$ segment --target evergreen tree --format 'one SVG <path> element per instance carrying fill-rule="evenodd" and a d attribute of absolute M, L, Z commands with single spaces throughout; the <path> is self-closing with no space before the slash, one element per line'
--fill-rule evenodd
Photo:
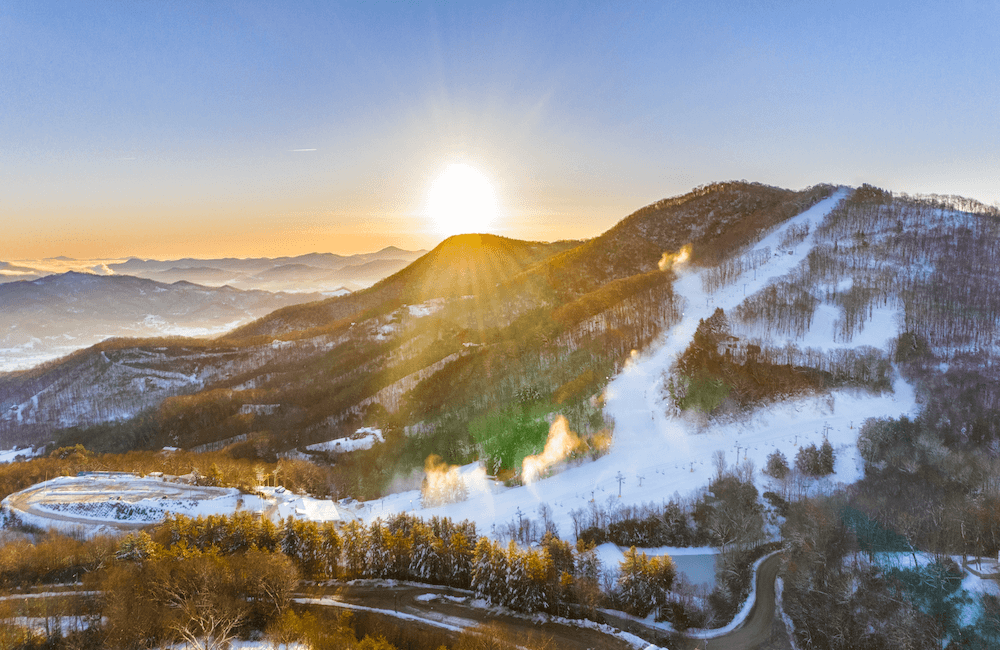
<path fill-rule="evenodd" d="M 823 442 L 819 449 L 818 458 L 818 463 L 821 475 L 828 475 L 833 473 L 835 462 L 834 451 L 832 446 L 828 439 L 824 438 Z"/>
<path fill-rule="evenodd" d="M 280 548 L 281 532 L 279 528 L 268 517 L 263 517 L 256 521 L 255 534 L 255 544 L 259 549 L 273 552 Z"/>
<path fill-rule="evenodd" d="M 590 612 L 594 612 L 603 596 L 599 584 L 601 569 L 601 563 L 595 551 L 595 546 L 578 540 L 574 562 L 574 571 L 572 591 L 574 600 L 586 608 Z"/>
<path fill-rule="evenodd" d="M 365 551 L 366 575 L 373 578 L 385 578 L 389 576 L 390 568 L 390 555 L 387 538 L 388 533 L 382 524 L 381 520 L 376 520 L 369 527 Z"/>
<path fill-rule="evenodd" d="M 671 558 L 666 555 L 651 557 L 645 569 L 645 578 L 649 583 L 654 603 L 661 616 L 669 604 L 669 594 L 672 588 L 676 574 L 676 568 Z"/>
<path fill-rule="evenodd" d="M 620 573 L 618 583 L 619 597 L 626 612 L 642 617 L 646 616 L 655 609 L 661 612 L 669 605 L 669 595 L 676 573 L 675 565 L 669 556 L 655 556 L 650 558 L 644 553 L 637 553 L 635 547 L 630 547 L 620 565 Z"/>
<path fill-rule="evenodd" d="M 624 560 L 619 564 L 618 594 L 624 611 L 644 618 L 652 609 L 654 605 L 651 591 L 647 582 L 644 578 L 645 567 L 648 562 L 647 556 L 643 553 L 639 554 L 634 546 L 624 553 Z"/>
<path fill-rule="evenodd" d="M 413 527 L 411 533 L 412 552 L 408 569 L 409 574 L 415 579 L 424 580 L 436 584 L 445 583 L 446 562 L 443 556 L 444 548 L 444 542 L 433 531 L 430 527 L 418 521 Z"/>
<path fill-rule="evenodd" d="M 555 591 L 555 573 L 552 561 L 546 550 L 541 551 L 530 550 L 522 554 L 521 561 L 523 565 L 524 583 L 521 607 L 524 612 L 532 612 L 548 608 L 552 603 L 552 597 Z"/>
<path fill-rule="evenodd" d="M 367 535 L 364 527 L 356 521 L 350 521 L 345 525 L 342 536 L 342 550 L 345 572 L 345 578 L 349 580 L 361 577 L 365 572 L 365 549 L 367 541 Z"/>
<path fill-rule="evenodd" d="M 819 459 L 819 453 L 814 443 L 806 447 L 800 447 L 796 457 L 795 465 L 797 470 L 803 474 L 811 476 L 821 476 L 821 469 Z"/>
<path fill-rule="evenodd" d="M 765 468 L 764 473 L 774 478 L 781 480 L 787 476 L 790 470 L 786 457 L 781 451 L 777 449 L 768 456 Z"/>
<path fill-rule="evenodd" d="M 322 561 L 322 570 L 324 577 L 331 578 L 336 578 L 339 574 L 339 566 L 341 547 L 341 539 L 333 523 L 327 522 L 322 525 L 321 532 L 320 548 L 319 550 Z"/>
<path fill-rule="evenodd" d="M 119 545 L 115 557 L 119 560 L 140 563 L 155 557 L 162 552 L 162 548 L 144 531 L 128 535 Z"/>
<path fill-rule="evenodd" d="M 489 539 L 481 536 L 477 542 L 473 555 L 471 582 L 471 588 L 476 596 L 489 600 L 493 581 L 493 560 L 492 556 L 493 546 Z"/>

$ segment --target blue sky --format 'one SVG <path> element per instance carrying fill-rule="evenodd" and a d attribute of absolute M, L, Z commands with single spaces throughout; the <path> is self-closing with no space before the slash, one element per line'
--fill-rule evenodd
<path fill-rule="evenodd" d="M 281 255 L 320 250 L 354 252 L 394 244 L 413 248 L 437 243 L 425 213 L 427 189 L 448 165 L 459 161 L 479 169 L 495 187 L 501 213 L 496 233 L 531 239 L 578 238 L 598 234 L 643 205 L 716 180 L 747 179 L 796 189 L 817 183 L 874 183 L 897 191 L 964 194 L 990 203 L 1000 201 L 1000 44 L 1000 3 L 802 3 L 798 2 L 604 3 L 63 2 L 9 0 L 0 6 L 0 212 L 7 234 L 0 260 L 61 254 L 79 256 Z"/>

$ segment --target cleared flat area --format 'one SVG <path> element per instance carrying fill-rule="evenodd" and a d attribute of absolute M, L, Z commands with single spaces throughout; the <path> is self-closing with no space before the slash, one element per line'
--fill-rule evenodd
<path fill-rule="evenodd" d="M 19 493 L 20 497 L 33 505 L 38 504 L 99 501 L 107 501 L 110 495 L 131 503 L 136 503 L 145 499 L 207 500 L 230 495 L 235 491 L 231 489 L 199 486 L 170 482 L 149 478 L 134 478 L 120 479 L 97 477 L 65 477 L 58 483 L 51 481 L 33 486 Z"/>
<path fill-rule="evenodd" d="M 97 476 L 59 477 L 36 485 L 7 497 L 3 502 L 4 506 L 29 523 L 43 527 L 47 524 L 58 527 L 69 525 L 93 526 L 101 525 L 127 529 L 137 528 L 161 521 L 168 511 L 192 515 L 232 512 L 240 501 L 245 508 L 260 507 L 257 497 L 240 497 L 236 489 L 197 486 L 154 478 L 141 478 L 127 475 L 117 476 Z"/>

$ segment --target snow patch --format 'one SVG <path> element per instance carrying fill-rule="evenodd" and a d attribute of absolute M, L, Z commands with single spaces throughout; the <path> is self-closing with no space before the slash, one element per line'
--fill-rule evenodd
<path fill-rule="evenodd" d="M 39 448 L 36 450 L 30 447 L 20 449 L 0 450 L 0 464 L 15 462 L 22 460 L 27 460 L 43 453 L 45 447 Z"/>
<path fill-rule="evenodd" d="M 367 427 L 363 427 L 355 432 L 352 436 L 348 437 L 333 439 L 325 442 L 313 444 L 306 447 L 307 451 L 344 453 L 364 449 L 369 449 L 377 442 L 382 443 L 384 440 L 381 430 Z"/>
<path fill-rule="evenodd" d="M 439 310 L 444 306 L 445 300 L 441 298 L 437 298 L 415 305 L 411 305 L 407 306 L 408 312 L 410 316 L 419 318 L 430 315 Z"/>

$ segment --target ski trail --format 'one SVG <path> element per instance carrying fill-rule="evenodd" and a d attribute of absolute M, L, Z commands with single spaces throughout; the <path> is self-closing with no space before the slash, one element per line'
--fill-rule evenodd
<path fill-rule="evenodd" d="M 820 490 L 859 479 L 863 468 L 856 449 L 857 428 L 866 417 L 907 414 L 916 409 L 912 387 L 897 378 L 894 394 L 874 395 L 861 391 L 836 391 L 828 395 L 788 400 L 759 409 L 744 422 L 716 423 L 701 429 L 683 418 L 669 415 L 663 399 L 663 377 L 690 342 L 700 319 L 707 318 L 718 306 L 730 313 L 746 296 L 761 289 L 772 279 L 786 274 L 804 259 L 812 247 L 815 227 L 849 192 L 842 190 L 786 222 L 753 248 L 774 250 L 787 228 L 808 223 L 810 234 L 789 253 L 771 256 L 766 264 L 751 272 L 709 295 L 702 290 L 700 270 L 679 267 L 674 293 L 684 300 L 683 317 L 642 355 L 636 355 L 606 388 L 605 413 L 615 421 L 612 450 L 597 460 L 558 470 L 554 475 L 527 486 L 472 491 L 467 501 L 431 508 L 421 508 L 419 490 L 394 494 L 363 506 L 358 516 L 368 521 L 402 512 L 415 512 L 424 517 L 442 516 L 475 522 L 480 533 L 498 535 L 501 527 L 527 518 L 538 519 L 538 507 L 544 503 L 564 539 L 574 536 L 574 520 L 592 508 L 666 501 L 675 495 L 686 496 L 706 487 L 714 474 L 712 458 L 715 451 L 727 452 L 727 462 L 746 458 L 762 468 L 769 453 L 778 448 L 792 461 L 798 448 L 828 438 L 837 452 L 836 475 L 816 482 Z M 757 473 L 757 483 L 760 490 L 767 490 L 767 478 Z"/>
<path fill-rule="evenodd" d="M 669 443 L 683 444 L 687 436 L 687 427 L 676 419 L 667 417 L 663 403 L 663 375 L 690 343 L 701 319 L 707 319 L 718 307 L 729 313 L 747 297 L 766 286 L 769 280 L 790 272 L 804 259 L 812 247 L 815 228 L 848 194 L 848 190 L 840 190 L 784 224 L 759 242 L 751 251 L 771 250 L 769 261 L 755 272 L 748 271 L 728 285 L 711 294 L 704 293 L 701 283 L 701 272 L 697 269 L 680 267 L 673 290 L 685 303 L 682 320 L 664 334 L 661 344 L 649 354 L 628 365 L 607 387 L 605 412 L 615 421 L 615 446 L 631 447 L 648 436 L 651 430 Z M 809 225 L 809 233 L 805 240 L 797 245 L 791 255 L 777 251 L 782 236 L 790 227 Z"/>

